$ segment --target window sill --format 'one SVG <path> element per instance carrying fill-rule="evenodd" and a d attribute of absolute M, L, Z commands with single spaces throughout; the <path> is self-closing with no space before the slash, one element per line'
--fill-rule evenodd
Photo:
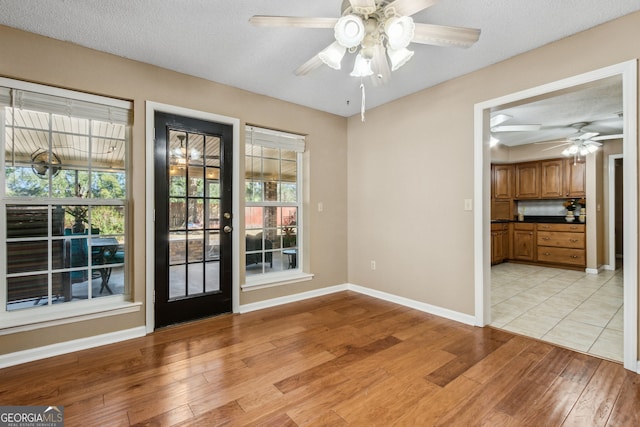
<path fill-rule="evenodd" d="M 241 285 L 241 289 L 244 291 L 249 291 L 273 287 L 306 281 L 313 279 L 314 275 L 310 273 L 305 273 L 301 271 L 291 272 L 273 273 L 258 277 L 247 277 L 245 285 Z"/>
<path fill-rule="evenodd" d="M 9 312 L 5 312 L 0 315 L 0 335 L 5 335 L 83 321 L 105 317 L 126 314 L 140 311 L 142 303 L 138 302 L 125 301 L 123 296 L 116 296 L 112 297 L 104 297 L 105 301 L 95 301 L 97 300 L 73 302 L 38 308 Z"/>

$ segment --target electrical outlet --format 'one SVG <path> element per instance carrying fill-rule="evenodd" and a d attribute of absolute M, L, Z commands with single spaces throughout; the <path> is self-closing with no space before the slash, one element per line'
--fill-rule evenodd
<path fill-rule="evenodd" d="M 376 270 L 376 261 L 372 260 L 370 262 L 370 266 L 371 270 Z"/>
<path fill-rule="evenodd" d="M 318 212 L 323 212 L 323 202 L 318 202 L 317 206 Z"/>

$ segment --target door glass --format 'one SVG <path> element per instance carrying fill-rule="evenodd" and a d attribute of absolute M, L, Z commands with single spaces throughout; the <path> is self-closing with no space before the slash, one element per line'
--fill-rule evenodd
<path fill-rule="evenodd" d="M 219 263 L 220 239 L 219 231 L 220 221 L 220 138 L 191 132 L 169 130 L 169 137 L 169 230 L 169 260 L 170 264 L 169 285 L 169 299 L 182 299 L 220 291 Z"/>

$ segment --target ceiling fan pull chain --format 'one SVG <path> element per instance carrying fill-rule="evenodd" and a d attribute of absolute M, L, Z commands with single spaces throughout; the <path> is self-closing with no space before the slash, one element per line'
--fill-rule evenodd
<path fill-rule="evenodd" d="M 361 88 L 361 121 L 364 122 L 365 120 L 365 87 L 363 82 L 361 78 L 360 90 Z"/>

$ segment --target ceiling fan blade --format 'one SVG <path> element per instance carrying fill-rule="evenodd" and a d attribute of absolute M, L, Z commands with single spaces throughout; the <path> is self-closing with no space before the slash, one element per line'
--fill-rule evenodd
<path fill-rule="evenodd" d="M 397 16 L 410 16 L 427 8 L 437 3 L 439 0 L 395 0 L 384 8 L 385 15 L 388 16 L 388 13 L 393 13 L 394 11 Z"/>
<path fill-rule="evenodd" d="M 541 124 L 525 124 L 521 125 L 502 125 L 496 126 L 491 128 L 491 132 L 513 132 L 532 131 L 536 131 L 541 128 Z"/>
<path fill-rule="evenodd" d="M 377 44 L 374 50 L 371 66 L 374 73 L 370 78 L 371 82 L 374 86 L 379 86 L 385 84 L 389 81 L 391 75 L 391 71 L 389 66 L 389 62 L 387 61 L 386 52 L 384 48 L 381 44 Z"/>
<path fill-rule="evenodd" d="M 611 139 L 621 139 L 625 136 L 622 134 L 615 134 L 613 135 L 603 135 L 590 138 L 591 141 L 610 140 Z"/>
<path fill-rule="evenodd" d="M 294 74 L 298 76 L 302 76 L 306 75 L 317 68 L 318 68 L 324 64 L 320 58 L 318 54 L 317 54 L 303 64 L 294 71 Z"/>
<path fill-rule="evenodd" d="M 349 0 L 353 11 L 355 13 L 366 15 L 373 14 L 376 10 L 377 6 L 375 0 Z"/>
<path fill-rule="evenodd" d="M 256 15 L 249 19 L 250 23 L 256 26 L 263 27 L 287 27 L 310 28 L 334 28 L 339 18 L 311 17 L 298 17 L 276 16 L 268 16 Z"/>
<path fill-rule="evenodd" d="M 480 29 L 436 25 L 420 23 L 416 23 L 415 26 L 414 36 L 412 42 L 431 45 L 448 47 L 450 46 L 467 48 L 473 45 L 479 39 Z"/>
<path fill-rule="evenodd" d="M 576 138 L 574 139 L 579 140 L 588 140 L 600 134 L 597 132 L 587 132 L 582 134 L 581 134 Z"/>
<path fill-rule="evenodd" d="M 566 145 L 571 144 L 571 142 L 567 142 L 565 143 L 551 147 L 546 148 L 540 151 L 546 151 L 558 148 Z"/>

